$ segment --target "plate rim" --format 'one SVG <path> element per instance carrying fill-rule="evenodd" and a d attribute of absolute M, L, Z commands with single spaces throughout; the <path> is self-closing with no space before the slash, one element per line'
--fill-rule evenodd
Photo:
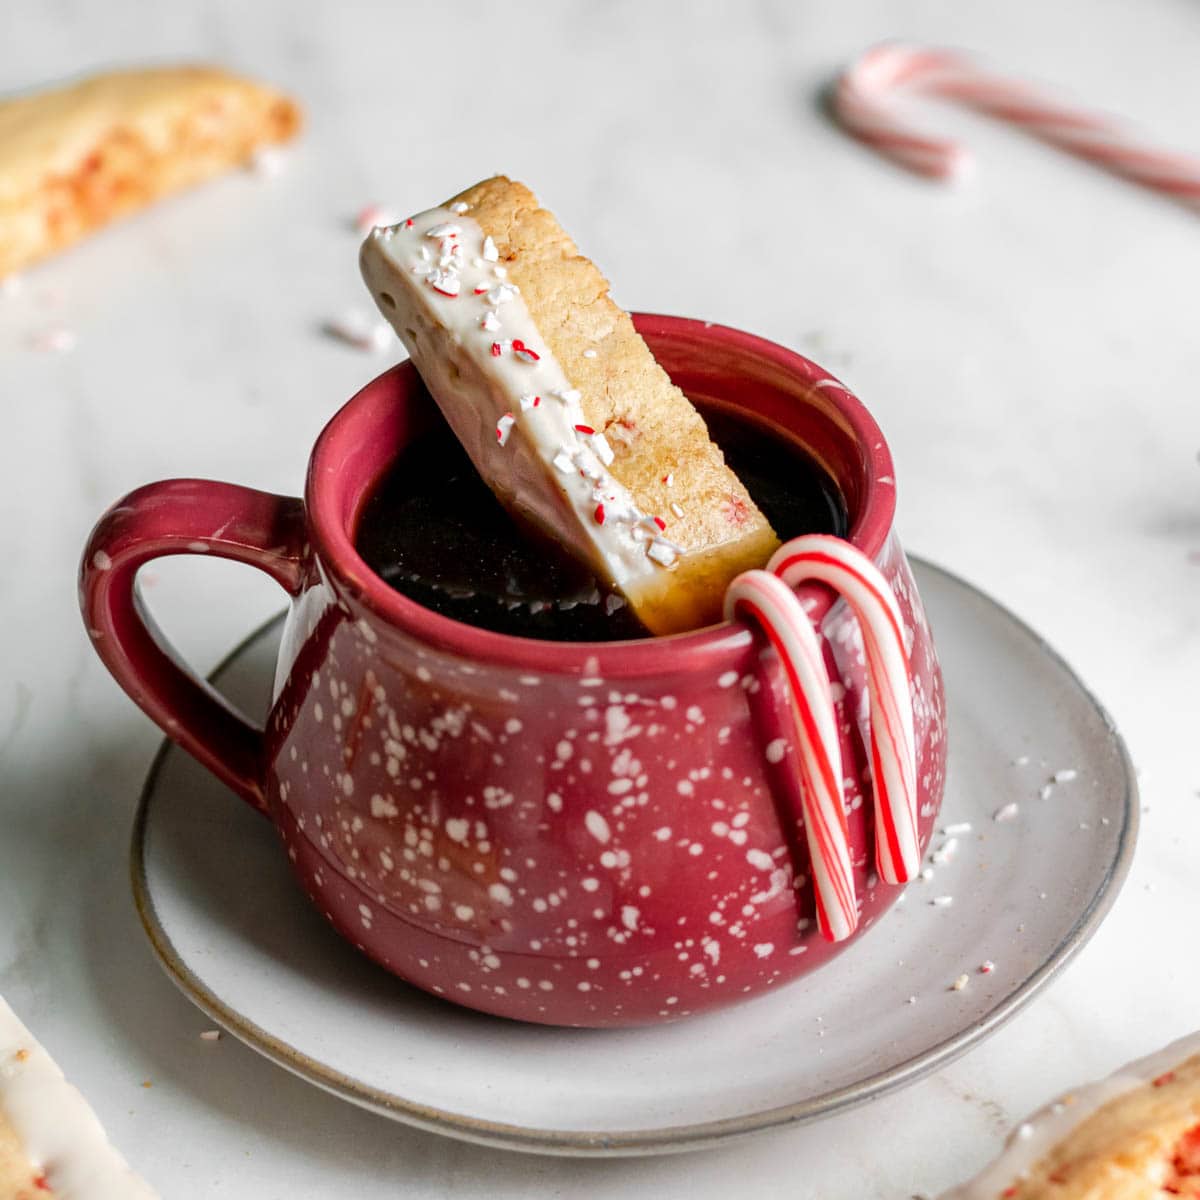
<path fill-rule="evenodd" d="M 200 1009 L 257 1052 L 310 1083 L 357 1106 L 426 1131 L 507 1150 L 578 1157 L 645 1156 L 709 1148 L 776 1128 L 810 1123 L 851 1110 L 910 1085 L 954 1061 L 1011 1020 L 1060 972 L 1092 937 L 1118 897 L 1132 863 L 1140 821 L 1139 789 L 1126 742 L 1108 711 L 1072 667 L 1037 631 L 1000 601 L 957 574 L 921 556 L 908 555 L 911 564 L 938 575 L 994 608 L 1058 667 L 1097 713 L 1117 750 L 1123 777 L 1123 817 L 1112 862 L 1079 917 L 1045 961 L 1016 989 L 996 1003 L 983 1017 L 906 1061 L 819 1096 L 733 1117 L 646 1130 L 560 1130 L 486 1120 L 420 1103 L 361 1082 L 305 1054 L 231 1008 L 202 981 L 176 951 L 157 915 L 146 874 L 145 839 L 150 801 L 170 751 L 179 749 L 165 737 L 155 754 L 140 791 L 130 844 L 130 879 L 136 912 L 160 966 L 178 989 Z M 207 677 L 214 685 L 251 645 L 283 620 L 282 612 L 258 626 L 225 655 Z"/>

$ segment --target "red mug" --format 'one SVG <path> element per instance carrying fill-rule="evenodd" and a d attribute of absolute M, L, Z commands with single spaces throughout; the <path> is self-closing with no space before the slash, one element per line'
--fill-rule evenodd
<path fill-rule="evenodd" d="M 122 687 L 170 737 L 276 824 L 301 885 L 338 931 L 381 965 L 417 986 L 471 1008 L 527 1021 L 580 1026 L 623 1026 L 676 1018 L 752 997 L 811 971 L 843 947 L 818 935 L 802 821 L 796 808 L 788 697 L 779 661 L 750 628 L 734 622 L 669 637 L 612 643 L 557 643 L 501 635 L 439 616 L 388 587 L 355 552 L 355 528 L 364 503 L 403 447 L 439 418 L 413 367 L 406 361 L 369 383 L 328 423 L 312 451 L 304 501 L 208 480 L 171 480 L 142 487 L 107 511 L 90 537 L 81 568 L 81 606 L 95 648 Z M 891 456 L 877 425 L 859 401 L 815 363 L 739 330 L 679 318 L 641 315 L 634 322 L 671 378 L 697 403 L 745 415 L 802 445 L 837 482 L 850 514 L 848 540 L 879 566 L 898 602 L 910 653 L 921 848 L 926 848 L 941 801 L 945 769 L 944 697 L 929 627 L 894 528 L 895 489 Z M 137 569 L 158 555 L 205 553 L 249 563 L 270 574 L 292 596 L 265 726 L 233 710 L 213 688 L 184 667 L 141 609 L 134 586 Z M 901 893 L 876 875 L 864 683 L 854 621 L 843 602 L 819 585 L 799 589 L 818 631 L 835 691 L 850 841 L 861 936 Z"/>

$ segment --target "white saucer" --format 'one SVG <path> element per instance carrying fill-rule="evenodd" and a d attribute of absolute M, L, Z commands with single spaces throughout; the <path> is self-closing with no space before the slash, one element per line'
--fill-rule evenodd
<path fill-rule="evenodd" d="M 274 830 L 183 753 L 166 745 L 151 768 L 133 836 L 134 898 L 157 955 L 180 988 L 230 1032 L 291 1071 L 352 1102 L 417 1126 L 507 1148 L 566 1154 L 644 1154 L 696 1148 L 760 1129 L 821 1118 L 904 1086 L 951 1060 L 1014 1015 L 1087 940 L 1111 904 L 1132 858 L 1138 811 L 1134 778 L 1125 747 L 1109 718 L 1062 660 L 1015 617 L 960 579 L 918 561 L 916 575 L 935 631 L 947 685 L 951 755 L 942 826 L 971 823 L 954 850 L 858 943 L 821 970 L 786 989 L 717 1014 L 638 1031 L 586 1031 L 527 1026 L 469 1012 L 415 991 L 367 961 L 333 933 L 294 884 Z M 270 688 L 279 624 L 274 621 L 238 648 L 218 671 L 224 691 L 247 711 L 263 711 Z M 997 822 L 993 815 L 1013 803 L 1020 809 L 1014 818 Z M 1040 796 L 1051 775 L 1076 771 Z"/>

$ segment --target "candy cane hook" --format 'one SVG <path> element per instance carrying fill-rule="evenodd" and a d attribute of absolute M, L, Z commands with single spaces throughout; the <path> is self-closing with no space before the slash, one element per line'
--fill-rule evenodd
<path fill-rule="evenodd" d="M 793 589 L 799 583 L 815 579 L 839 592 L 857 619 L 862 634 L 871 720 L 870 744 L 876 839 L 876 861 L 882 879 L 895 885 L 913 879 L 920 867 L 915 744 L 910 686 L 910 669 L 900 613 L 888 583 L 872 562 L 848 542 L 826 535 L 805 535 L 783 544 L 765 569 L 746 571 L 734 579 L 725 593 L 725 616 L 749 618 L 763 630 L 780 660 L 788 686 L 807 843 L 820 929 L 832 941 L 846 940 L 858 926 L 857 905 L 844 804 L 840 746 L 830 683 L 819 643 L 809 617 Z"/>
<path fill-rule="evenodd" d="M 815 894 L 819 929 L 832 941 L 846 940 L 857 926 L 857 907 L 843 796 L 841 755 L 830 685 L 819 644 L 809 618 L 791 588 L 776 576 L 764 570 L 750 570 L 733 579 L 725 595 L 725 617 L 747 616 L 760 626 L 776 651 L 787 679 L 794 730 L 793 743 L 798 759 L 805 830 Z"/>
<path fill-rule="evenodd" d="M 1016 126 L 1048 143 L 1151 190 L 1190 204 L 1200 203 L 1200 159 L 1148 146 L 1110 117 L 1071 106 L 1051 98 L 1027 83 L 994 75 L 963 54 L 948 50 L 887 43 L 871 48 L 839 76 L 832 95 L 833 112 L 845 131 L 913 172 L 940 179 L 955 177 L 970 160 L 969 151 L 957 142 L 928 135 L 895 114 L 895 98 L 902 92 L 932 94 L 964 105 Z"/>
<path fill-rule="evenodd" d="M 787 541 L 772 557 L 767 567 L 792 588 L 809 580 L 824 583 L 839 593 L 857 618 L 864 645 L 871 722 L 871 753 L 875 815 L 877 865 L 882 879 L 893 884 L 913 879 L 920 867 L 914 732 L 908 656 L 899 609 L 890 587 L 874 563 L 849 543 L 828 535 L 807 535 Z"/>

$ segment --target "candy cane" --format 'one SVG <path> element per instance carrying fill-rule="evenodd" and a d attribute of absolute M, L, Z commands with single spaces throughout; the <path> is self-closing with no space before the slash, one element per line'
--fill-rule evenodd
<path fill-rule="evenodd" d="M 767 567 L 791 587 L 813 579 L 834 588 L 845 600 L 858 620 L 864 644 L 871 723 L 871 749 L 876 835 L 876 859 L 881 878 L 892 884 L 911 880 L 920 868 L 920 853 L 916 790 L 915 741 L 909 679 L 909 663 L 898 606 L 891 590 L 878 568 L 850 543 L 828 535 L 805 535 L 785 543 L 772 557 Z"/>
<path fill-rule="evenodd" d="M 955 176 L 970 160 L 969 152 L 957 142 L 924 135 L 893 112 L 896 93 L 908 91 L 937 95 L 965 105 L 1016 126 L 1050 144 L 1145 187 L 1189 203 L 1200 203 L 1200 160 L 1147 146 L 1108 116 L 1081 110 L 1050 98 L 1031 85 L 990 74 L 965 55 L 947 50 L 888 44 L 873 47 L 840 75 L 833 92 L 832 106 L 837 119 L 850 134 L 914 172 L 941 179 Z"/>
<path fill-rule="evenodd" d="M 778 577 L 763 570 L 749 570 L 736 577 L 725 592 L 725 617 L 749 616 L 763 629 L 782 663 L 788 683 L 802 790 L 802 807 L 820 930 L 832 941 L 846 940 L 857 926 L 857 906 L 843 800 L 841 758 L 830 684 L 817 638 L 808 617 L 791 588 Z"/>

